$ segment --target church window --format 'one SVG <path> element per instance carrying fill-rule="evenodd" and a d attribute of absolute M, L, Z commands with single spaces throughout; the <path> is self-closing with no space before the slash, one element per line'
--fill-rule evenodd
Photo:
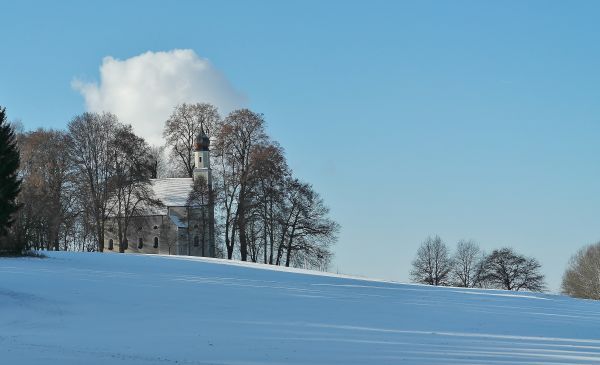
<path fill-rule="evenodd" d="M 202 158 L 200 155 L 199 160 L 199 162 L 202 162 Z"/>
<path fill-rule="evenodd" d="M 113 239 L 109 239 L 108 249 L 111 250 L 113 250 Z"/>
<path fill-rule="evenodd" d="M 141 238 L 139 238 L 138 243 L 138 249 L 142 249 L 143 247 L 143 239 Z"/>
<path fill-rule="evenodd" d="M 154 248 L 158 248 L 159 244 L 159 241 L 158 237 L 154 237 Z"/>
<path fill-rule="evenodd" d="M 154 230 L 158 229 L 158 227 L 156 224 L 153 228 Z"/>
<path fill-rule="evenodd" d="M 197 247 L 199 246 L 199 238 L 200 237 L 196 236 L 194 238 L 194 246 Z"/>

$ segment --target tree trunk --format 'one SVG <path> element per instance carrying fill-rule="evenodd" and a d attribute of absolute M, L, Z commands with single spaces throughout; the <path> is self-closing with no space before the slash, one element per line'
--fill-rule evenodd
<path fill-rule="evenodd" d="M 292 248 L 293 235 L 291 235 L 289 239 L 286 256 L 286 261 L 285 266 L 288 267 L 289 267 L 290 261 L 291 256 Z"/>
<path fill-rule="evenodd" d="M 230 238 L 229 233 L 230 223 L 227 215 L 225 225 L 225 241 L 227 252 L 227 257 L 230 261 L 232 259 L 233 251 L 233 245 Z"/>
<path fill-rule="evenodd" d="M 120 218 L 117 218 L 118 233 L 119 245 L 119 252 L 124 254 L 125 250 L 123 236 L 123 232 L 122 225 L 120 221 Z"/>
<path fill-rule="evenodd" d="M 274 242 L 274 229 L 273 212 L 272 207 L 273 209 L 273 204 L 271 200 L 270 204 L 269 221 L 269 236 L 270 244 L 269 265 L 273 265 Z"/>
<path fill-rule="evenodd" d="M 247 244 L 246 229 L 246 225 L 245 214 L 246 216 L 245 207 L 246 203 L 244 199 L 245 199 L 243 192 L 240 192 L 240 202 L 238 207 L 237 224 L 239 233 L 240 249 L 241 261 L 247 261 Z"/>
<path fill-rule="evenodd" d="M 98 244 L 98 248 L 99 252 L 103 252 L 104 248 L 104 234 L 103 229 L 99 223 L 97 223 L 97 230 Z"/>
<path fill-rule="evenodd" d="M 297 218 L 297 216 L 293 226 L 292 231 L 289 238 L 286 256 L 286 262 L 285 266 L 289 268 L 290 262 L 292 249 L 292 245 L 295 232 L 296 228 Z"/>
<path fill-rule="evenodd" d="M 266 205 L 264 211 L 263 231 L 263 248 L 264 264 L 267 264 L 267 251 L 268 247 L 267 234 L 267 222 Z"/>
<path fill-rule="evenodd" d="M 277 253 L 276 261 L 276 265 L 279 266 L 280 264 L 281 258 L 283 254 L 283 248 L 285 244 L 285 237 L 286 229 L 287 228 L 283 227 L 282 232 L 282 236 L 278 246 Z"/>

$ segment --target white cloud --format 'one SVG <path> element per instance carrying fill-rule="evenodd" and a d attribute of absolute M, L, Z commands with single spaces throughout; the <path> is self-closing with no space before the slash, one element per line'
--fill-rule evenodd
<path fill-rule="evenodd" d="M 87 83 L 77 79 L 73 80 L 72 87 L 81 93 L 85 100 L 87 111 L 100 112 L 104 111 L 114 113 L 123 122 L 132 124 L 137 134 L 143 137 L 151 144 L 163 144 L 162 131 L 165 121 L 170 115 L 176 105 L 181 103 L 208 102 L 218 107 L 222 115 L 245 104 L 245 98 L 233 88 L 226 78 L 205 59 L 200 57 L 191 49 L 162 52 L 149 52 L 124 60 L 119 60 L 109 56 L 104 58 L 100 67 L 100 83 Z"/>

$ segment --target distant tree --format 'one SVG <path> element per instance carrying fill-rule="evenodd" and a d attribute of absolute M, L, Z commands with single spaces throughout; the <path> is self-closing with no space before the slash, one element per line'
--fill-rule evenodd
<path fill-rule="evenodd" d="M 451 269 L 452 284 L 461 287 L 473 287 L 478 285 L 481 280 L 481 263 L 484 257 L 480 248 L 474 241 L 468 240 L 469 241 L 462 240 L 458 242 L 452 261 L 452 271 Z"/>
<path fill-rule="evenodd" d="M 516 253 L 511 248 L 503 248 L 494 251 L 486 257 L 483 267 L 484 272 L 482 278 L 488 286 L 501 289 L 517 291 L 523 289 L 534 291 L 543 291 L 545 287 L 544 276 L 540 273 L 541 265 L 536 259 L 523 256 Z"/>
<path fill-rule="evenodd" d="M 577 252 L 570 260 L 569 264 L 563 276 L 562 283 L 562 292 L 570 296 L 581 298 L 600 300 L 600 241 L 598 243 L 584 247 Z"/>
<path fill-rule="evenodd" d="M 442 285 L 448 285 L 450 276 L 450 272 L 452 268 L 452 263 L 447 246 L 438 235 L 427 238 L 421 245 L 418 250 L 415 258 L 412 263 L 413 267 L 410 274 L 413 282 L 437 286 Z"/>
<path fill-rule="evenodd" d="M 14 218 L 13 215 L 17 211 L 18 207 L 16 200 L 20 190 L 21 179 L 18 176 L 19 160 L 19 152 L 14 131 L 7 121 L 6 112 L 5 108 L 0 107 L 0 237 L 6 236 Z M 10 249 L 15 250 L 14 244 L 10 243 Z M 1 240 L 7 245 L 9 245 L 8 240 Z"/>
<path fill-rule="evenodd" d="M 209 137 L 213 137 L 216 133 L 221 118 L 216 107 L 207 103 L 188 104 L 184 103 L 175 107 L 174 111 L 165 124 L 163 135 L 165 137 L 167 147 L 171 149 L 171 154 L 176 162 L 181 165 L 188 177 L 192 177 L 194 168 L 194 144 L 195 138 L 202 129 Z"/>

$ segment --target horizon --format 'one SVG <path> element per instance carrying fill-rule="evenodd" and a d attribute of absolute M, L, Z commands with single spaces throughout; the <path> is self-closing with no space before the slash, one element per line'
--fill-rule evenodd
<path fill-rule="evenodd" d="M 210 102 L 218 106 L 222 115 L 242 106 L 264 115 L 269 133 L 285 149 L 289 164 L 299 178 L 312 184 L 325 201 L 341 229 L 330 271 L 376 279 L 409 282 L 410 265 L 421 242 L 437 233 L 452 250 L 460 239 L 473 239 L 488 253 L 496 248 L 513 247 L 517 252 L 539 259 L 551 293 L 559 291 L 561 277 L 571 256 L 584 246 L 599 241 L 600 197 L 600 147 L 595 139 L 600 131 L 600 73 L 600 42 L 594 28 L 600 4 L 585 1 L 573 6 L 540 2 L 496 4 L 419 2 L 398 4 L 378 2 L 368 8 L 356 2 L 249 3 L 230 1 L 217 4 L 177 3 L 189 11 L 161 6 L 159 2 L 94 3 L 92 17 L 87 17 L 89 4 L 72 3 L 49 4 L 24 1 L 5 5 L 5 20 L 0 26 L 3 54 L 0 58 L 0 105 L 6 108 L 9 120 L 20 120 L 28 131 L 40 128 L 64 129 L 73 116 L 89 111 L 110 111 L 152 143 L 160 142 L 163 123 L 179 102 Z"/>

